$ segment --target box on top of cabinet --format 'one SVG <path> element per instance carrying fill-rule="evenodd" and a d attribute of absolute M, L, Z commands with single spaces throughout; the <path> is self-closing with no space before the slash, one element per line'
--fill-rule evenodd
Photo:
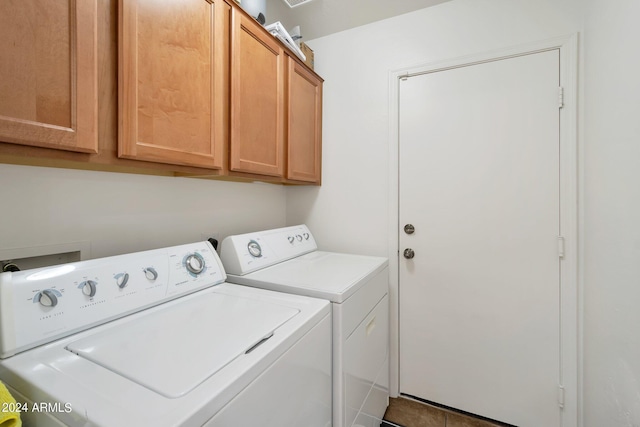
<path fill-rule="evenodd" d="M 300 48 L 306 58 L 305 63 L 310 69 L 314 69 L 314 53 L 312 49 L 307 45 L 303 42 L 300 43 Z"/>

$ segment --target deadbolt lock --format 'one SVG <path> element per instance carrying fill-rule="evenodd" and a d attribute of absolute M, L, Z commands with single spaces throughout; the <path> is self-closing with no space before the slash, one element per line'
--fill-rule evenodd
<path fill-rule="evenodd" d="M 406 234 L 413 234 L 415 231 L 415 227 L 411 224 L 407 224 L 404 226 L 404 230 Z"/>

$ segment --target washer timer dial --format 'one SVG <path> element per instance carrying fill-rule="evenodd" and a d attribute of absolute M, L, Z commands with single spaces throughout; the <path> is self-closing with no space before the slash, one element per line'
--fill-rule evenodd
<path fill-rule="evenodd" d="M 184 264 L 189 273 L 194 274 L 192 275 L 197 275 L 203 272 L 206 266 L 204 258 L 198 253 L 194 253 L 185 257 Z"/>
<path fill-rule="evenodd" d="M 257 258 L 261 257 L 262 254 L 262 250 L 260 244 L 254 240 L 251 240 L 248 244 L 247 246 L 249 253 L 252 257 Z"/>

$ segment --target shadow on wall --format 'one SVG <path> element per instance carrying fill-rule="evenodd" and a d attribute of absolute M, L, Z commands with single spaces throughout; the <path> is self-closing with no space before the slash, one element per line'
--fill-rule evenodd
<path fill-rule="evenodd" d="M 318 200 L 320 194 L 321 188 L 316 186 L 310 187 L 304 186 L 306 187 L 291 187 L 287 188 L 286 201 L 286 221 L 287 225 L 308 224 L 308 222 L 313 220 L 312 216 L 314 212 L 314 207 Z"/>

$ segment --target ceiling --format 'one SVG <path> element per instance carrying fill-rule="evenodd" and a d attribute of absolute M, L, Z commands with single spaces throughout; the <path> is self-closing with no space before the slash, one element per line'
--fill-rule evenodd
<path fill-rule="evenodd" d="M 299 24 L 303 42 L 370 23 L 439 4 L 450 0 L 313 0 L 307 3 L 291 8 L 282 0 L 266 0 L 266 23 L 269 24 L 280 20 L 287 30 L 291 30 L 295 26 Z"/>

